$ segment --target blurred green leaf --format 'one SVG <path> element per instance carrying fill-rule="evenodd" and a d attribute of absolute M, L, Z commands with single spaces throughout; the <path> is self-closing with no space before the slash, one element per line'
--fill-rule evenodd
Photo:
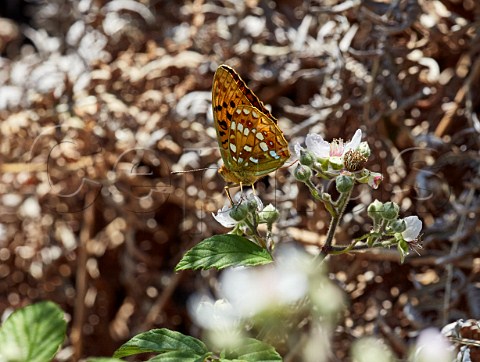
<path fill-rule="evenodd" d="M 208 352 L 201 356 L 195 355 L 190 352 L 186 351 L 174 351 L 170 352 L 167 352 L 152 358 L 147 361 L 154 362 L 204 362 L 206 358 L 212 355 L 212 353 Z"/>
<path fill-rule="evenodd" d="M 255 339 L 250 338 L 246 339 L 245 343 L 235 349 L 223 351 L 221 355 L 225 358 L 220 358 L 220 362 L 266 362 L 275 362 L 282 361 L 281 357 L 272 346 L 262 342 Z"/>
<path fill-rule="evenodd" d="M 42 362 L 51 361 L 63 342 L 65 336 L 67 323 L 64 318 L 64 312 L 53 302 L 47 301 L 31 305 L 20 309 L 11 314 L 8 319 L 4 322 L 0 329 L 0 361 L 5 362 L 9 361 Z"/>
<path fill-rule="evenodd" d="M 221 269 L 232 266 L 255 266 L 269 263 L 273 261 L 271 256 L 267 251 L 256 244 L 245 238 L 237 235 L 228 234 L 216 235 L 204 240 L 188 251 L 174 269 L 177 271 L 189 269 L 207 269 L 214 268 Z"/>
<path fill-rule="evenodd" d="M 179 359 L 179 361 L 195 361 L 209 353 L 204 343 L 196 338 L 184 335 L 181 333 L 165 329 L 155 329 L 137 335 L 124 344 L 114 353 L 113 357 L 118 358 L 148 352 L 162 353 L 166 354 L 176 352 L 180 352 L 184 353 L 184 359 Z M 165 359 L 167 362 L 169 359 Z M 159 358 L 160 356 L 154 357 Z"/>

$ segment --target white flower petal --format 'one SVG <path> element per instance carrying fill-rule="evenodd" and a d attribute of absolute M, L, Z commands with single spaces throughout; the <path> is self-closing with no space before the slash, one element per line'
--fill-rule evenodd
<path fill-rule="evenodd" d="M 310 270 L 308 262 L 308 256 L 293 248 L 280 246 L 277 255 L 276 263 L 256 268 L 234 268 L 226 270 L 222 275 L 220 284 L 222 293 L 240 316 L 245 317 L 273 308 L 285 306 L 295 302 L 304 297 L 308 290 L 308 271 Z"/>
<path fill-rule="evenodd" d="M 403 219 L 404 220 L 406 225 L 406 229 L 402 234 L 404 240 L 408 241 L 412 241 L 418 238 L 422 228 L 422 223 L 420 219 L 416 216 L 410 216 Z"/>
<path fill-rule="evenodd" d="M 240 322 L 233 307 L 225 300 L 221 299 L 214 301 L 211 297 L 204 295 L 197 295 L 195 294 L 188 300 L 187 305 L 189 312 L 196 324 L 206 329 L 213 330 L 227 331 L 238 326 Z"/>
<path fill-rule="evenodd" d="M 417 342 L 414 361 L 426 361 L 447 362 L 452 361 L 453 356 L 452 353 L 452 347 L 449 342 L 439 331 L 434 328 L 429 328 L 422 331 L 418 337 Z"/>
<path fill-rule="evenodd" d="M 344 149 L 344 153 L 350 150 L 355 150 L 360 146 L 362 135 L 362 133 L 360 129 L 357 129 L 357 130 L 351 140 L 346 144 Z"/>
<path fill-rule="evenodd" d="M 298 160 L 300 158 L 300 154 L 303 149 L 304 151 L 304 148 L 299 144 L 301 143 L 296 143 L 293 147 L 294 152 Z"/>
<path fill-rule="evenodd" d="M 305 143 L 307 147 L 307 149 L 313 153 L 318 157 L 323 158 L 328 158 L 330 154 L 330 143 L 324 140 L 321 135 L 315 134 L 307 134 Z"/>
<path fill-rule="evenodd" d="M 382 175 L 379 173 L 371 172 L 371 173 L 368 179 L 368 185 L 374 189 L 377 189 L 382 181 L 383 181 L 383 175 Z"/>
<path fill-rule="evenodd" d="M 231 228 L 235 226 L 237 223 L 234 219 L 230 217 L 230 214 L 231 208 L 227 206 L 225 206 L 220 210 L 218 210 L 217 214 L 212 213 L 212 215 L 215 219 L 218 222 L 223 226 L 227 228 Z"/>

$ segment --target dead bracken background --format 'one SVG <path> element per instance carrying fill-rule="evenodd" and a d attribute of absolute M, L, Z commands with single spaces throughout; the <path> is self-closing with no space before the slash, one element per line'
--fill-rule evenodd
<path fill-rule="evenodd" d="M 262 1 L 80 0 L 21 1 L 7 0 L 0 5 L 0 313 L 7 315 L 11 310 L 46 298 L 59 304 L 70 317 L 68 338 L 57 360 L 68 360 L 75 356 L 108 356 L 130 336 L 154 327 L 165 327 L 198 337 L 199 329 L 190 321 L 186 308 L 188 297 L 196 290 L 215 287 L 217 272 L 173 273 L 173 268 L 186 250 L 208 236 L 225 232 L 211 217 L 226 201 L 222 181 L 216 172 L 220 159 L 211 112 L 211 83 L 217 65 L 224 63 L 234 67 L 278 119 L 290 144 L 301 141 L 308 132 L 322 133 L 326 139 L 349 138 L 361 127 L 372 150 L 368 168 L 383 173 L 385 180 L 375 193 L 365 189 L 351 203 L 335 242 L 343 244 L 370 228 L 364 206 L 375 199 L 398 202 L 403 216 L 418 214 L 424 223 L 423 248 L 400 264 L 397 250 L 379 250 L 330 258 L 330 275 L 346 292 L 349 305 L 333 336 L 331 360 L 346 361 L 351 343 L 360 336 L 379 335 L 401 359 L 406 357 L 411 340 L 426 326 L 440 327 L 458 319 L 480 319 L 480 120 L 480 6 L 475 0 L 325 1 Z M 287 166 L 256 184 L 265 202 L 274 202 L 283 213 L 276 242 L 309 244 L 314 252 L 322 245 L 329 214 L 309 200 L 308 190 L 297 184 Z M 208 167 L 206 171 L 176 174 L 170 172 Z"/>

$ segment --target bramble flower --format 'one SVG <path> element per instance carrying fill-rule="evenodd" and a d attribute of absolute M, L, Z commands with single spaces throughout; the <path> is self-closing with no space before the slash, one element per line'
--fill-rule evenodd
<path fill-rule="evenodd" d="M 380 184 L 383 180 L 383 175 L 379 173 L 375 172 L 370 172 L 370 174 L 368 178 L 368 185 L 374 189 L 377 189 Z"/>
<path fill-rule="evenodd" d="M 341 139 L 336 139 L 331 142 L 325 141 L 321 135 L 317 134 L 308 134 L 305 141 L 306 149 L 311 152 L 317 157 L 323 159 L 338 157 L 336 158 L 343 158 L 346 152 L 356 150 L 360 146 L 362 135 L 362 131 L 358 129 L 350 141 L 346 143 Z M 300 158 L 300 152 L 305 149 L 298 143 L 294 145 L 294 150 L 298 158 Z"/>
<path fill-rule="evenodd" d="M 230 211 L 233 209 L 225 204 L 222 209 L 218 210 L 217 214 L 213 213 L 212 214 L 215 220 L 223 226 L 227 228 L 231 228 L 235 226 L 239 221 L 234 220 L 230 215 Z"/>
<path fill-rule="evenodd" d="M 292 247 L 279 247 L 276 263 L 254 268 L 236 268 L 226 270 L 222 277 L 221 287 L 222 293 L 231 304 L 236 313 L 241 317 L 247 317 L 275 307 L 288 306 L 304 297 L 308 290 L 309 277 L 307 268 L 309 264 L 307 255 L 299 250 Z"/>
<path fill-rule="evenodd" d="M 416 216 L 409 216 L 402 219 L 405 221 L 406 227 L 405 231 L 402 232 L 402 236 L 404 240 L 408 242 L 416 240 L 418 238 L 422 228 L 422 223 L 420 219 Z"/>
<path fill-rule="evenodd" d="M 239 326 L 240 322 L 233 307 L 224 299 L 214 300 L 207 296 L 194 295 L 189 301 L 188 304 L 190 314 L 194 319 L 197 325 L 210 330 L 221 330 L 226 331 Z"/>
<path fill-rule="evenodd" d="M 261 212 L 264 208 L 263 204 L 260 198 L 252 193 L 250 193 L 247 197 L 242 199 L 241 193 L 237 193 L 234 198 L 235 205 L 233 207 L 229 205 L 225 205 L 222 209 L 218 210 L 217 214 L 211 213 L 215 220 L 223 226 L 227 228 L 234 228 L 237 224 L 243 220 L 243 218 L 239 217 L 239 214 L 245 214 L 249 212 Z"/>
<path fill-rule="evenodd" d="M 453 347 L 445 337 L 435 328 L 427 328 L 421 332 L 417 340 L 416 346 L 411 360 L 417 362 L 430 362 L 428 361 L 445 362 L 452 361 L 453 355 Z"/>

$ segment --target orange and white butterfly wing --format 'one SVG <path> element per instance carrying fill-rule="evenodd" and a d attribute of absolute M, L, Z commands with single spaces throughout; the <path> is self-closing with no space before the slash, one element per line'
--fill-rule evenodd
<path fill-rule="evenodd" d="M 290 156 L 288 149 L 288 144 L 277 125 L 277 121 L 258 98 L 246 85 L 237 73 L 230 66 L 222 65 L 216 70 L 212 87 L 212 102 L 214 122 L 224 166 L 221 173 L 229 182 L 251 184 L 258 178 L 269 173 L 281 166 Z"/>
<path fill-rule="evenodd" d="M 279 168 L 287 161 L 290 156 L 288 147 L 288 143 L 285 139 L 282 132 L 274 122 L 265 114 L 253 106 L 243 105 L 239 105 L 235 110 L 231 122 L 228 143 L 230 158 L 228 167 L 230 167 L 231 171 L 250 174 L 257 177 L 263 176 Z"/>

